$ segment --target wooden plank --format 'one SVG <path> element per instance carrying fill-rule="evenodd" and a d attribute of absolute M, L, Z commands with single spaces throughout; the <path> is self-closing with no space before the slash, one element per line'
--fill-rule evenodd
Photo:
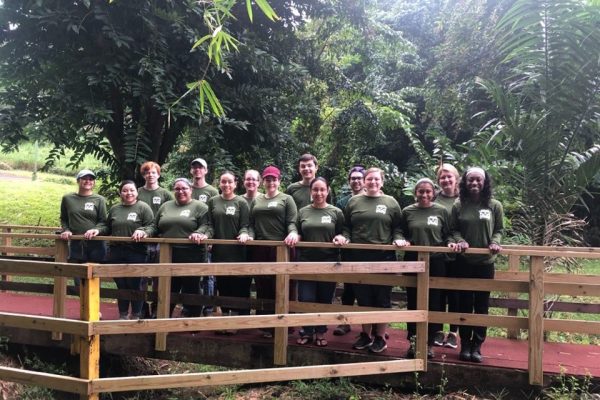
<path fill-rule="evenodd" d="M 474 291 L 487 291 L 514 292 L 527 293 L 529 290 L 528 282 L 522 282 L 509 280 L 493 279 L 478 279 L 462 278 L 458 279 L 454 278 L 436 277 L 430 277 L 430 288 L 443 289 L 469 290 Z"/>
<path fill-rule="evenodd" d="M 530 258 L 530 281 L 529 304 L 529 333 L 528 337 L 529 381 L 530 384 L 539 386 L 543 385 L 543 345 L 544 323 L 544 258 L 536 256 Z"/>
<path fill-rule="evenodd" d="M 14 229 L 19 230 L 29 230 L 50 231 L 54 232 L 62 229 L 59 227 L 48 226 L 30 225 L 22 225 L 4 224 L 0 224 L 0 229 L 4 230 L 8 233 L 12 233 L 10 232 Z"/>
<path fill-rule="evenodd" d="M 552 319 L 544 318 L 544 330 L 547 331 L 566 332 L 581 333 L 597 335 L 600 331 L 600 321 L 571 320 L 566 320 Z"/>
<path fill-rule="evenodd" d="M 580 283 L 558 282 L 549 282 L 544 284 L 544 291 L 548 294 L 560 294 L 574 296 L 587 296 L 600 297 L 600 284 L 584 284 Z"/>
<path fill-rule="evenodd" d="M 60 330 L 65 333 L 76 334 L 87 334 L 88 330 L 87 324 L 80 321 L 61 318 L 57 318 L 45 316 L 16 314 L 16 313 L 0 312 L 0 326 L 4 326 L 51 332 Z"/>
<path fill-rule="evenodd" d="M 171 276 L 158 276 L 158 289 L 157 314 L 157 318 L 165 319 L 170 317 L 171 309 L 170 310 L 171 294 L 170 290 L 171 284 Z M 171 244 L 166 243 L 161 245 L 160 248 L 159 259 L 160 263 L 170 263 L 172 260 L 172 248 Z M 167 343 L 167 332 L 162 333 L 156 333 L 155 340 L 155 350 L 160 351 L 166 351 Z"/>
<path fill-rule="evenodd" d="M 82 395 L 87 394 L 88 388 L 88 380 L 63 376 L 53 374 L 26 370 L 2 366 L 0 366 L 0 380 L 8 381 L 28 385 L 34 385 L 61 391 L 71 393 L 80 394 Z"/>
<path fill-rule="evenodd" d="M 295 313 L 313 313 L 336 312 L 340 313 L 351 312 L 381 311 L 390 309 L 377 308 L 375 307 L 363 307 L 355 305 L 330 304 L 314 303 L 304 302 L 290 301 L 290 312 Z"/>
<path fill-rule="evenodd" d="M 508 267 L 509 271 L 514 272 L 519 272 L 520 262 L 520 256 L 511 254 L 508 260 Z M 520 330 L 511 328 L 507 330 L 507 338 L 512 339 L 516 339 L 520 337 Z M 519 310 L 515 308 L 510 308 L 506 310 L 508 316 L 517 316 Z M 519 293 L 515 292 L 508 292 L 508 298 L 513 299 L 518 298 Z"/>
<path fill-rule="evenodd" d="M 307 280 L 331 282 L 353 283 L 366 284 L 407 287 L 405 286 L 416 287 L 416 276 L 396 275 L 391 274 L 381 275 L 374 274 L 372 275 L 362 273 L 364 274 L 324 274 L 314 275 L 302 274 L 294 275 L 294 279 L 301 280 Z"/>
<path fill-rule="evenodd" d="M 417 275 L 417 293 L 416 306 L 417 310 L 428 310 L 429 306 L 429 278 L 430 264 L 429 253 L 419 252 L 418 255 L 418 260 L 425 263 L 425 271 Z M 428 322 L 416 322 L 416 335 L 415 356 L 424 360 L 424 364 L 425 372 L 427 369 L 427 355 L 428 333 Z"/>
<path fill-rule="evenodd" d="M 263 327 L 283 328 L 287 337 L 287 327 L 292 327 L 308 325 L 333 325 L 341 322 L 350 324 L 404 322 L 408 321 L 423 322 L 427 320 L 427 312 L 422 310 L 400 310 L 390 311 L 384 311 L 335 313 L 276 314 L 267 315 L 233 316 L 164 319 L 130 320 L 110 320 L 93 322 L 90 326 L 90 334 L 99 335 L 109 335 L 129 333 L 181 332 L 196 331 L 207 331 L 233 329 L 257 329 Z"/>
<path fill-rule="evenodd" d="M 446 323 L 458 325 L 464 325 L 481 326 L 494 327 L 526 329 L 528 328 L 528 319 L 525 317 L 499 316 L 480 314 L 463 314 L 459 313 L 437 312 L 429 311 L 429 321 L 436 323 Z"/>
<path fill-rule="evenodd" d="M 57 318 L 65 318 L 66 289 L 67 287 L 67 277 L 59 276 L 54 277 L 53 300 L 53 316 Z M 68 242 L 61 240 L 55 240 L 55 262 L 63 263 L 67 263 L 68 257 Z M 59 341 L 63 339 L 62 331 L 52 332 L 52 339 Z"/>
<path fill-rule="evenodd" d="M 126 277 L 149 276 L 180 276 L 211 275 L 219 276 L 258 275 L 296 274 L 359 273 L 398 273 L 423 271 L 423 264 L 415 262 L 346 262 L 342 263 L 332 262 L 287 262 L 261 263 L 170 263 L 150 264 L 104 264 L 94 265 L 93 277 Z"/>
<path fill-rule="evenodd" d="M 93 380 L 91 384 L 92 393 L 174 388 L 179 387 L 199 387 L 223 385 L 230 385 L 284 381 L 306 379 L 333 378 L 347 376 L 354 376 L 395 373 L 419 371 L 423 371 L 424 365 L 423 360 L 418 359 L 414 360 L 398 360 L 358 363 L 326 365 L 294 367 L 247 370 L 241 370 L 217 372 L 158 375 L 117 378 L 106 378 Z"/>
<path fill-rule="evenodd" d="M 26 246 L 0 246 L 0 252 L 4 255 L 13 255 L 17 254 L 34 255 L 40 255 L 53 256 L 55 253 L 54 248 L 48 247 L 30 246 L 24 247 Z"/>
<path fill-rule="evenodd" d="M 0 272 L 8 273 L 14 275 L 36 276 L 49 277 L 63 276 L 64 277 L 79 277 L 83 278 L 88 277 L 88 272 L 91 268 L 84 264 L 72 264 L 61 262 L 29 261 L 9 259 L 0 259 Z M 91 277 L 91 272 L 89 274 Z"/>
<path fill-rule="evenodd" d="M 275 306 L 275 312 L 278 314 L 289 314 L 290 277 L 286 274 L 278 274 L 276 275 Z M 284 326 L 275 328 L 274 343 L 274 365 L 283 366 L 287 364 L 288 327 Z M 276 249 L 276 261 L 279 263 L 289 263 L 289 249 L 285 246 L 280 245 Z M 336 264 L 334 267 L 339 268 Z"/>
<path fill-rule="evenodd" d="M 100 335 L 91 332 L 89 335 L 79 336 L 80 360 L 80 377 L 89 380 L 98 379 L 100 376 L 99 370 L 100 356 Z M 100 300 L 99 295 L 100 283 L 100 279 L 96 278 L 91 278 L 87 279 L 82 279 L 81 288 L 81 296 L 80 300 L 81 306 L 81 320 L 93 322 L 99 321 L 99 308 Z M 81 399 L 94 400 L 99 400 L 98 392 L 79 396 Z"/>

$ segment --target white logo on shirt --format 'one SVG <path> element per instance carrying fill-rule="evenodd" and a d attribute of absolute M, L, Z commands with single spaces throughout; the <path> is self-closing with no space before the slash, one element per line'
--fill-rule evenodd
<path fill-rule="evenodd" d="M 127 219 L 129 221 L 136 221 L 137 217 L 137 213 L 133 212 L 132 212 L 128 214 Z"/>
<path fill-rule="evenodd" d="M 482 209 L 484 210 L 479 210 L 479 217 L 480 219 L 491 220 L 491 211 L 488 209 Z"/>
<path fill-rule="evenodd" d="M 236 210 L 234 206 L 229 206 L 227 207 L 226 208 L 226 215 L 235 215 L 235 212 Z"/>
<path fill-rule="evenodd" d="M 376 213 L 386 214 L 387 210 L 387 206 L 383 205 L 377 205 L 376 208 Z"/>
<path fill-rule="evenodd" d="M 84 210 L 89 211 L 93 211 L 94 209 L 94 203 L 87 202 L 84 206 Z"/>
<path fill-rule="evenodd" d="M 180 214 L 180 216 L 185 217 L 189 217 L 190 215 L 190 210 L 182 210 Z"/>
<path fill-rule="evenodd" d="M 439 226 L 438 225 L 438 217 L 436 216 L 428 216 L 427 225 Z"/>
<path fill-rule="evenodd" d="M 159 197 L 153 197 L 152 199 L 152 203 L 155 204 L 161 204 L 161 198 Z"/>
<path fill-rule="evenodd" d="M 208 198 L 209 197 L 205 194 L 201 194 L 200 196 L 199 194 L 199 200 L 205 203 L 207 202 Z"/>
<path fill-rule="evenodd" d="M 269 202 L 267 206 L 269 208 L 273 208 L 277 207 L 277 204 L 279 204 L 275 201 L 271 202 Z"/>
<path fill-rule="evenodd" d="M 322 216 L 321 219 L 321 223 L 324 224 L 331 224 L 332 222 L 332 217 L 330 216 Z"/>

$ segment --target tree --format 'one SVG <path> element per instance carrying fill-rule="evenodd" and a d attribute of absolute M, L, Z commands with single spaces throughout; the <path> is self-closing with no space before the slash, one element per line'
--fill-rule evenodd
<path fill-rule="evenodd" d="M 0 50 L 0 102 L 4 108 L 0 122 L 1 144 L 4 151 L 14 149 L 23 139 L 42 138 L 55 145 L 48 163 L 63 154 L 66 147 L 76 151 L 73 162 L 76 166 L 86 154 L 92 154 L 104 161 L 113 177 L 118 179 L 134 177 L 137 165 L 145 160 L 165 161 L 176 143 L 178 137 L 187 127 L 200 125 L 203 112 L 195 96 L 180 97 L 191 87 L 199 87 L 201 96 L 208 94 L 206 78 L 212 78 L 227 69 L 224 50 L 236 43 L 221 25 L 237 2 L 233 1 L 198 2 L 189 0 L 156 2 L 143 0 L 123 1 L 85 0 L 49 5 L 38 1 L 4 0 L 0 6 L 0 24 L 2 31 Z M 262 0 L 256 3 L 272 18 L 268 4 Z M 219 69 L 207 67 L 215 59 Z M 214 98 L 205 99 L 214 105 Z M 199 46 L 190 51 L 194 42 Z"/>

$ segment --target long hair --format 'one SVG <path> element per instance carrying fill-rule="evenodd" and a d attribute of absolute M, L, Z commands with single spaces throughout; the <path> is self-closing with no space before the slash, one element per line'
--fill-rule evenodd
<path fill-rule="evenodd" d="M 487 171 L 484 171 L 485 175 L 484 183 L 479 202 L 483 205 L 489 206 L 490 201 L 492 197 L 492 190 L 493 188 L 491 178 Z M 470 196 L 467 187 L 466 183 L 467 179 L 467 170 L 462 176 L 459 185 L 459 197 L 462 204 L 466 201 L 470 201 Z"/>

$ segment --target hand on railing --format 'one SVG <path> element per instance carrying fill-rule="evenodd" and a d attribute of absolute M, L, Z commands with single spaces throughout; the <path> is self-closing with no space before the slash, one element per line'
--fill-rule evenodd
<path fill-rule="evenodd" d="M 148 236 L 147 233 L 141 230 L 135 230 L 131 237 L 134 241 L 138 242 L 142 239 L 147 237 Z"/>
<path fill-rule="evenodd" d="M 244 243 L 243 244 L 249 241 L 253 240 L 247 233 L 243 233 L 238 236 L 237 235 L 237 239 L 240 243 Z"/>
<path fill-rule="evenodd" d="M 409 241 L 401 239 L 400 240 L 396 240 L 392 243 L 398 247 L 407 247 L 411 245 Z"/>
<path fill-rule="evenodd" d="M 465 241 L 461 241 L 457 243 L 449 243 L 448 246 L 451 249 L 455 252 L 463 252 L 469 248 L 469 244 Z"/>
<path fill-rule="evenodd" d="M 342 246 L 350 242 L 348 240 L 342 235 L 336 235 L 333 239 L 333 244 L 340 246 Z"/>
<path fill-rule="evenodd" d="M 287 246 L 292 247 L 294 247 L 297 242 L 298 244 L 299 238 L 299 237 L 297 233 L 295 232 L 290 232 L 284 240 L 284 242 Z"/>
<path fill-rule="evenodd" d="M 491 243 L 489 246 L 490 251 L 491 249 L 492 254 L 496 254 L 500 252 L 502 249 L 502 248 L 499 244 L 495 243 Z"/>
<path fill-rule="evenodd" d="M 207 239 L 208 237 L 207 235 L 200 233 L 193 233 L 189 235 L 189 240 L 197 244 L 201 244 L 202 242 L 203 241 Z"/>
<path fill-rule="evenodd" d="M 99 230 L 97 229 L 90 229 L 83 234 L 84 238 L 89 240 L 90 239 L 98 235 L 99 234 Z"/>
<path fill-rule="evenodd" d="M 72 232 L 68 230 L 66 230 L 60 233 L 60 238 L 64 240 L 69 240 L 72 235 Z"/>

